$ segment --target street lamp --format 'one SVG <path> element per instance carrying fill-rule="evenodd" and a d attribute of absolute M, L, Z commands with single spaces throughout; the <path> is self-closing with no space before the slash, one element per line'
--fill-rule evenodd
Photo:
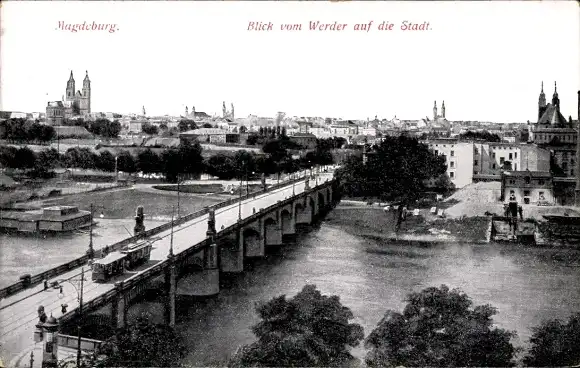
<path fill-rule="evenodd" d="M 89 243 L 89 248 L 87 252 L 88 257 L 89 261 L 93 259 L 94 255 L 93 238 L 93 232 L 94 206 L 95 205 L 91 204 L 90 209 L 90 222 Z"/>
<path fill-rule="evenodd" d="M 77 347 L 77 367 L 81 368 L 81 327 L 83 307 L 84 270 L 84 267 L 82 267 L 80 282 L 80 292 L 76 285 L 72 283 L 71 280 L 72 279 L 59 281 L 59 285 L 64 282 L 68 282 L 74 288 L 77 293 L 78 298 L 79 302 L 79 311 L 77 327 L 78 336 Z M 61 290 L 59 294 L 59 298 L 64 298 L 64 294 L 61 287 Z M 78 280 L 72 280 L 73 281 L 80 281 Z"/>
<path fill-rule="evenodd" d="M 118 181 L 118 156 L 115 156 L 115 183 L 119 182 Z"/>
<path fill-rule="evenodd" d="M 177 175 L 177 219 L 181 218 L 180 217 L 180 178 L 181 180 L 179 172 Z"/>

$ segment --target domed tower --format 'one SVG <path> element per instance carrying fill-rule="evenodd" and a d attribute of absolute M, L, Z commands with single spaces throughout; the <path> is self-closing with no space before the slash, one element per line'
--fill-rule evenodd
<path fill-rule="evenodd" d="M 74 79 L 72 69 L 70 75 L 68 82 L 67 83 L 66 92 L 65 97 L 66 95 L 66 101 L 70 101 L 74 100 L 75 90 L 75 81 Z"/>
<path fill-rule="evenodd" d="M 86 75 L 83 81 L 82 96 L 81 95 L 80 111 L 82 115 L 86 115 L 90 114 L 91 110 L 91 91 L 90 80 L 88 75 L 88 71 L 86 71 Z"/>
<path fill-rule="evenodd" d="M 541 92 L 539 96 L 538 107 L 538 120 L 540 119 L 544 112 L 546 108 L 547 103 L 546 102 L 546 97 L 543 88 L 543 82 L 542 80 L 541 88 Z"/>
<path fill-rule="evenodd" d="M 559 97 L 557 91 L 557 87 L 556 82 L 554 82 L 554 86 L 555 88 L 554 93 L 552 99 L 552 105 L 555 106 L 556 110 L 559 111 L 560 107 L 560 102 Z"/>

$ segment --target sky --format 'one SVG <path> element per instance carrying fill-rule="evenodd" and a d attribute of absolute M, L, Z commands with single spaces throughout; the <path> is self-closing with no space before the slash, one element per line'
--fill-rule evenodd
<path fill-rule="evenodd" d="M 348 119 L 385 118 L 416 119 L 433 115 L 433 104 L 445 101 L 447 119 L 452 120 L 473 120 L 503 122 L 521 122 L 537 120 L 537 105 L 541 81 L 549 102 L 557 80 L 562 115 L 577 117 L 577 92 L 580 88 L 580 20 L 577 1 L 513 2 L 325 2 L 245 2 L 223 1 L 180 2 L 164 1 L 139 2 L 9 1 L 1 4 L 0 73 L 0 109 L 6 111 L 45 111 L 46 102 L 61 99 L 71 70 L 75 73 L 76 89 L 81 89 L 85 71 L 89 72 L 92 90 L 92 111 L 127 113 L 138 113 L 144 105 L 148 115 L 183 114 L 185 106 L 209 113 L 221 113 L 222 102 L 234 103 L 237 118 L 250 115 L 273 116 L 280 110 L 291 116 L 316 116 Z M 58 25 L 82 23 L 115 24 L 115 31 L 70 31 Z M 347 29 L 340 31 L 310 31 L 307 24 L 311 21 L 347 23 Z M 428 31 L 404 31 L 399 28 L 404 21 L 430 25 Z M 273 22 L 272 31 L 247 30 L 250 22 Z M 280 30 L 280 24 L 302 24 L 302 31 Z M 377 30 L 382 21 L 394 24 L 393 30 Z M 367 24 L 372 21 L 369 30 L 354 30 L 354 24 Z"/>

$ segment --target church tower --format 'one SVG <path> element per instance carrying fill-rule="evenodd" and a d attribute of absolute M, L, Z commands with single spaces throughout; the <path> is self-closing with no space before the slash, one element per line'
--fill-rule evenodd
<path fill-rule="evenodd" d="M 231 120 L 234 121 L 234 105 L 235 104 L 231 103 Z"/>
<path fill-rule="evenodd" d="M 90 80 L 88 75 L 88 71 L 86 71 L 86 75 L 83 81 L 82 95 L 81 96 L 80 111 L 82 115 L 86 115 L 90 114 L 91 110 L 91 91 Z"/>
<path fill-rule="evenodd" d="M 146 116 L 146 111 L 144 106 L 142 106 L 142 115 L 145 116 Z"/>
<path fill-rule="evenodd" d="M 444 100 L 442 102 L 442 117 L 444 120 L 446 116 L 446 112 L 445 112 L 446 110 Z"/>
<path fill-rule="evenodd" d="M 185 106 L 185 117 L 187 118 L 189 115 L 189 111 L 187 106 Z"/>
<path fill-rule="evenodd" d="M 434 101 L 433 114 L 433 120 L 436 121 L 437 119 L 437 106 L 436 101 Z"/>
<path fill-rule="evenodd" d="M 66 95 L 66 99 L 67 101 L 71 101 L 74 100 L 75 92 L 75 81 L 74 79 L 72 69 L 70 75 L 68 82 L 67 81 Z"/>
<path fill-rule="evenodd" d="M 225 101 L 223 101 L 222 112 L 222 118 L 224 118 L 224 120 L 227 116 L 227 111 Z"/>
<path fill-rule="evenodd" d="M 543 82 L 542 80 L 541 87 L 541 92 L 539 96 L 538 107 L 538 120 L 540 119 L 544 112 L 546 108 L 546 97 L 543 88 Z"/>
<path fill-rule="evenodd" d="M 559 95 L 558 97 L 556 82 L 554 82 L 554 86 L 555 88 L 554 93 L 552 99 L 552 105 L 555 106 L 556 110 L 559 111 L 560 109 L 560 104 Z"/>
<path fill-rule="evenodd" d="M 195 106 L 192 105 L 191 114 L 191 119 L 193 120 L 195 119 L 196 109 L 195 111 Z"/>

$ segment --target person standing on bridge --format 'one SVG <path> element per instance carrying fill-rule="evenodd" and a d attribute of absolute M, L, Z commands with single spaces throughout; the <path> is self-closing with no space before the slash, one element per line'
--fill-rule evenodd
<path fill-rule="evenodd" d="M 48 280 L 46 279 L 45 278 L 43 283 L 44 285 L 44 289 L 45 291 L 48 290 L 49 286 L 48 285 Z"/>

